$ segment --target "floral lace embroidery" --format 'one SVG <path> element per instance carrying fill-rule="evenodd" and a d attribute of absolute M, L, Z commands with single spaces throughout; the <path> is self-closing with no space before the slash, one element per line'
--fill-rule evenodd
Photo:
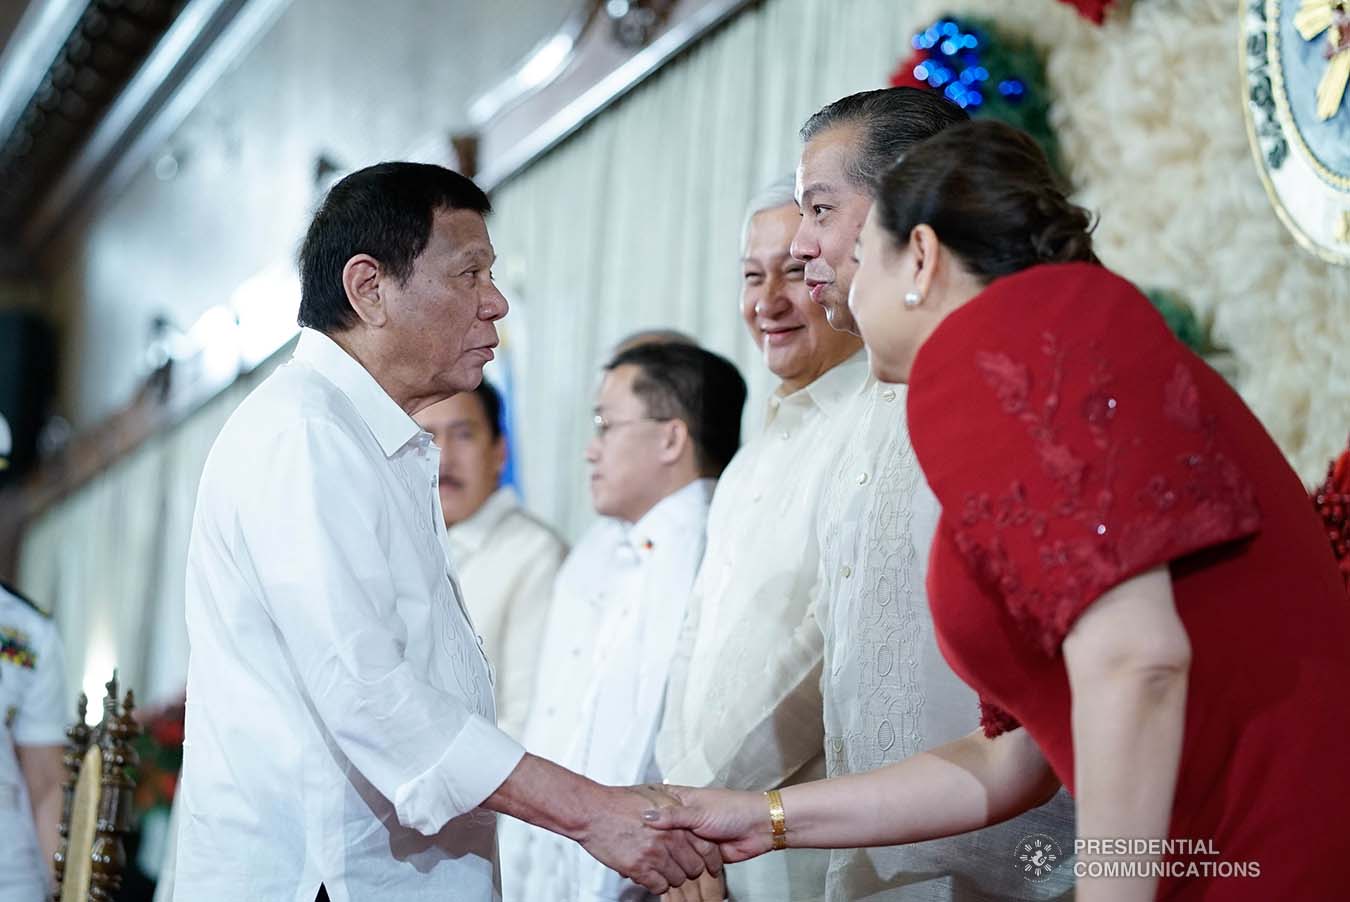
<path fill-rule="evenodd" d="M 1014 480 L 1003 494 L 968 492 L 953 525 L 955 543 L 982 583 L 1000 592 L 1015 619 L 1052 655 L 1083 605 L 1131 574 L 1163 560 L 1168 548 L 1199 548 L 1254 531 L 1260 523 L 1254 494 L 1234 463 L 1218 448 L 1214 419 L 1203 412 L 1192 372 L 1178 361 L 1160 399 L 1165 420 L 1187 433 L 1191 449 L 1141 485 L 1119 485 L 1119 455 L 1145 453 L 1143 436 L 1114 436 L 1111 428 L 1119 407 L 1107 361 L 1099 355 L 1089 377 L 1089 390 L 1079 409 L 1093 446 L 1087 459 L 1075 452 L 1057 427 L 1066 354 L 1052 334 L 1044 333 L 1040 350 L 1051 366 L 1048 386 L 1039 399 L 1030 368 L 1003 353 L 978 352 L 975 367 L 995 394 L 1003 411 L 1025 426 L 1042 469 L 1054 488 L 1053 497 L 1032 502 L 1022 481 Z M 1035 544 L 1039 566 L 1033 571 L 1009 553 L 1009 543 L 1025 542 L 1024 532 Z M 1119 499 L 1132 499 L 1138 512 L 1125 519 L 1110 516 Z M 1077 527 L 1050 535 L 1050 523 L 1072 520 Z"/>

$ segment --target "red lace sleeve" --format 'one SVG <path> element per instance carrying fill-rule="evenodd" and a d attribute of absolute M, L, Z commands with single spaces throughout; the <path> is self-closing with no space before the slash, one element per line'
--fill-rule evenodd
<path fill-rule="evenodd" d="M 1226 449 L 1211 406 L 1224 400 L 1203 396 L 1194 369 L 1206 365 L 1175 341 L 1147 300 L 1128 283 L 1098 266 L 1044 266 L 999 281 L 946 319 L 921 350 L 912 371 L 909 397 L 911 434 L 920 462 L 943 506 L 945 519 L 961 557 L 986 589 L 1000 596 L 1013 616 L 1049 654 L 1056 652 L 1078 615 L 1105 591 L 1148 569 L 1254 533 L 1260 526 L 1253 492 Z"/>

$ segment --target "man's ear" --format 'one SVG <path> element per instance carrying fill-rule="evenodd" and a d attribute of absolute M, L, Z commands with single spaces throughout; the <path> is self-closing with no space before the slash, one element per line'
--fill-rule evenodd
<path fill-rule="evenodd" d="M 682 419 L 672 419 L 663 424 L 662 444 L 658 453 L 658 460 L 664 464 L 672 464 L 678 461 L 685 452 L 686 448 L 692 448 L 692 439 L 688 426 Z"/>
<path fill-rule="evenodd" d="M 387 319 L 387 313 L 380 290 L 382 281 L 387 277 L 376 259 L 367 254 L 357 254 L 350 258 L 342 269 L 342 281 L 347 300 L 358 317 L 366 324 L 377 327 L 383 326 Z"/>
<path fill-rule="evenodd" d="M 493 467 L 498 479 L 500 480 L 505 470 L 508 454 L 508 444 L 505 434 L 495 438 L 490 453 Z"/>

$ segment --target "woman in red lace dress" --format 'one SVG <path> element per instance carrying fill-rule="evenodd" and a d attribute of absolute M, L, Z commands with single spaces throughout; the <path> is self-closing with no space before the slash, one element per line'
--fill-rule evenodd
<path fill-rule="evenodd" d="M 909 428 L 921 465 L 944 510 L 930 562 L 929 596 L 940 644 L 950 664 L 982 696 L 981 732 L 876 772 L 782 790 L 780 844 L 833 848 L 908 842 L 980 828 L 1040 804 L 1061 782 L 1076 796 L 1078 899 L 1326 900 L 1350 897 L 1350 722 L 1344 707 L 1350 680 L 1350 614 L 1328 544 L 1301 484 L 1266 431 L 1227 383 L 1171 336 L 1160 316 L 1132 285 L 1095 263 L 1087 213 L 1066 201 L 1034 141 L 1008 126 L 981 121 L 948 129 L 916 148 L 884 180 L 860 242 L 860 264 L 850 301 L 879 379 L 909 382 Z M 760 854 L 773 843 L 769 808 L 756 794 L 676 790 L 687 806 L 650 814 L 656 826 L 687 826 L 720 843 L 728 861 Z M 1069 837 L 1050 837 L 1009 852 L 1009 863 L 1056 865 L 1050 856 L 1073 851 Z"/>

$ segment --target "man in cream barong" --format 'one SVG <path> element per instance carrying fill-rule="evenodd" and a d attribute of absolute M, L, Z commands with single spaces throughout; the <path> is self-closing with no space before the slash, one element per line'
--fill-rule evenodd
<path fill-rule="evenodd" d="M 781 426 L 781 412 L 796 396 L 782 393 L 772 401 L 766 430 L 728 470 L 710 516 L 709 549 L 686 627 L 689 675 L 672 688 L 670 705 L 684 720 L 671 722 L 665 750 L 687 763 L 666 770 L 669 781 L 756 789 L 873 769 L 968 733 L 977 723 L 977 698 L 947 666 L 937 647 L 924 589 L 927 554 L 940 512 L 909 447 L 904 415 L 905 386 L 880 383 L 869 374 L 865 352 L 859 351 L 806 388 L 809 415 L 819 426 L 794 454 L 793 428 Z M 897 88 L 848 96 L 816 113 L 801 131 L 805 144 L 790 201 L 785 191 L 752 204 L 750 224 L 792 219 L 791 263 L 802 268 L 800 289 L 840 336 L 857 334 L 845 301 L 855 267 L 853 248 L 872 201 L 871 181 L 912 144 L 966 117 L 961 111 L 926 92 Z M 1046 899 L 1065 893 L 1066 882 L 1029 883 L 1011 863 L 1020 837 L 1045 832 L 1067 843 L 1073 836 L 1071 809 L 1063 797 L 1044 810 L 976 834 L 905 847 L 827 852 L 792 850 L 733 866 L 725 872 L 732 902 L 947 900 Z M 714 562 L 723 501 L 740 509 L 725 559 Z M 780 506 L 806 496 L 806 510 L 774 511 L 754 522 L 754 510 L 771 491 Z M 718 898 L 720 887 L 705 877 L 699 895 L 689 883 L 673 899 Z M 737 567 L 758 573 L 758 594 L 738 593 Z M 754 278 L 764 263 L 747 249 L 746 274 Z M 744 473 L 746 494 L 732 494 L 732 477 Z M 746 868 L 767 860 L 757 873 Z"/>

